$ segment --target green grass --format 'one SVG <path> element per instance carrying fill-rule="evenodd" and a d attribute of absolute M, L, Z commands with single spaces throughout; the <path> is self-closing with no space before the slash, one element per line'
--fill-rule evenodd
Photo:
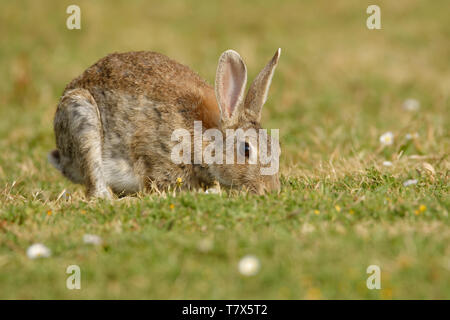
<path fill-rule="evenodd" d="M 378 1 L 382 12 L 382 30 L 369 31 L 365 26 L 367 1 L 347 1 L 332 4 L 328 1 L 230 1 L 226 3 L 186 1 L 116 1 L 80 1 L 83 29 L 71 32 L 65 28 L 65 10 L 71 1 L 16 1 L 3 4 L 0 13 L 0 219 L 0 299 L 97 298 L 176 298 L 351 299 L 450 298 L 449 153 L 450 31 L 448 1 Z M 252 79 L 279 46 L 283 51 L 264 110 L 263 125 L 267 128 L 280 128 L 282 188 L 280 195 L 257 196 L 228 192 L 217 195 L 189 192 L 139 195 L 109 202 L 85 200 L 81 186 L 71 184 L 46 162 L 46 152 L 54 147 L 52 121 L 57 102 L 65 84 L 102 56 L 113 51 L 156 50 L 187 64 L 212 83 L 219 53 L 231 47 L 242 54 Z M 261 260 L 260 273 L 249 278 L 238 273 L 238 261 L 249 253 Z M 81 266 L 81 290 L 66 289 L 66 267 L 73 264 Z M 366 289 L 366 268 L 373 263 L 381 268 L 381 290 Z M 25 249 L 39 241 L 53 250 L 50 258 L 29 260 Z M 422 108 L 415 112 L 404 111 L 400 105 L 407 98 L 419 99 Z M 100 235 L 105 242 L 100 247 L 82 243 L 86 233 Z M 388 130 L 395 134 L 393 145 L 382 148 L 377 138 Z M 70 191 L 70 199 L 57 199 L 63 189 Z M 405 188 L 403 181 L 416 178 L 419 183 Z M 406 133 L 419 133 L 415 140 L 405 140 Z M 386 160 L 394 162 L 390 168 L 381 164 Z"/>

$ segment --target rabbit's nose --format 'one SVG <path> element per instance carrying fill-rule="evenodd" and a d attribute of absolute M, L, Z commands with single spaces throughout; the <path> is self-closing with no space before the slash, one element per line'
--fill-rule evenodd
<path fill-rule="evenodd" d="M 253 184 L 246 186 L 247 190 L 254 194 L 259 195 L 264 195 L 266 191 L 264 184 Z"/>
<path fill-rule="evenodd" d="M 266 193 L 266 189 L 265 186 L 259 186 L 257 189 L 257 194 L 260 195 L 264 195 Z"/>

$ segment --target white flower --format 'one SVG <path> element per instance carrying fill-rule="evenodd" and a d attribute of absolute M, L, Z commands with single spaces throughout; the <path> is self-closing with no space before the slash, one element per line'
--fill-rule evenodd
<path fill-rule="evenodd" d="M 83 242 L 87 244 L 100 245 L 102 244 L 102 240 L 99 236 L 91 234 L 85 234 L 83 237 Z"/>
<path fill-rule="evenodd" d="M 403 109 L 409 111 L 417 111 L 420 107 L 420 103 L 418 100 L 409 98 L 411 99 L 406 99 L 403 103 Z"/>
<path fill-rule="evenodd" d="M 219 190 L 216 188 L 212 188 L 208 189 L 204 192 L 207 194 L 220 194 L 220 190 Z"/>
<path fill-rule="evenodd" d="M 418 180 L 414 179 L 408 179 L 410 180 L 406 180 L 403 184 L 404 187 L 411 186 L 409 185 L 414 185 L 418 183 Z"/>
<path fill-rule="evenodd" d="M 392 166 L 392 162 L 390 161 L 383 161 L 383 166 L 387 166 L 388 167 Z"/>
<path fill-rule="evenodd" d="M 31 245 L 27 250 L 26 255 L 27 253 L 28 258 L 32 259 L 41 258 L 45 258 L 50 256 L 51 254 L 51 252 L 49 248 L 48 248 L 44 245 L 40 243 L 38 243 Z"/>
<path fill-rule="evenodd" d="M 379 139 L 381 144 L 385 146 L 390 145 L 394 144 L 393 143 L 394 136 L 392 132 L 387 132 L 382 135 L 381 135 Z"/>
<path fill-rule="evenodd" d="M 258 258 L 254 256 L 250 255 L 247 255 L 242 258 L 239 262 L 238 268 L 240 273 L 245 276 L 251 276 L 255 275 L 259 272 L 260 268 L 260 262 Z"/>
<path fill-rule="evenodd" d="M 416 139 L 420 136 L 419 135 L 416 131 L 416 133 L 407 133 L 405 136 L 406 140 Z"/>

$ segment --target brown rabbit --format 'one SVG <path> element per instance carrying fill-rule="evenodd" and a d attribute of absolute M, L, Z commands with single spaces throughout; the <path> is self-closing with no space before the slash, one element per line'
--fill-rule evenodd
<path fill-rule="evenodd" d="M 54 126 L 57 148 L 49 153 L 49 161 L 71 181 L 86 185 L 87 196 L 111 198 L 111 190 L 116 194 L 129 194 L 155 187 L 165 189 L 182 181 L 182 186 L 190 189 L 210 185 L 216 180 L 227 186 L 242 187 L 260 194 L 280 188 L 278 172 L 271 175 L 262 175 L 259 168 L 265 165 L 261 163 L 227 164 L 222 163 L 204 164 L 173 163 L 170 152 L 177 142 L 172 140 L 172 134 L 176 129 L 185 128 L 194 136 L 194 121 L 201 121 L 203 131 L 213 128 L 220 130 L 226 140 L 226 128 L 260 129 L 261 110 L 266 99 L 273 73 L 280 56 L 280 48 L 253 82 L 244 100 L 247 77 L 246 67 L 239 54 L 232 50 L 224 51 L 219 60 L 216 76 L 215 90 L 190 69 L 161 54 L 152 52 L 134 52 L 110 54 L 97 62 L 69 84 L 62 95 L 55 115 Z M 248 157 L 249 150 L 256 147 L 246 141 L 236 141 Z M 279 150 L 279 143 L 275 138 L 269 138 L 267 150 Z M 200 153 L 205 148 L 202 140 Z"/>

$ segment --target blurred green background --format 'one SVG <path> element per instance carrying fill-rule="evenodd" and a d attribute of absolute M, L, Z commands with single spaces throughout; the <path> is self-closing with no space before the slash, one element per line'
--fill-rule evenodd
<path fill-rule="evenodd" d="M 254 1 L 1 1 L 0 10 L 0 298 L 402 298 L 450 298 L 450 259 L 448 218 L 450 45 L 449 1 L 282 1 L 276 0 Z M 280 129 L 282 152 L 281 166 L 283 193 L 264 197 L 225 194 L 217 197 L 193 193 L 163 196 L 145 195 L 111 203 L 85 201 L 81 187 L 68 182 L 46 163 L 46 152 L 54 148 L 53 117 L 59 97 L 66 84 L 103 56 L 112 52 L 147 50 L 160 52 L 190 67 L 213 84 L 218 57 L 226 48 L 238 51 L 246 62 L 251 81 L 280 46 L 283 51 L 263 113 L 263 127 Z M 259 275 L 247 278 L 237 273 L 237 261 L 248 252 L 259 257 L 262 267 Z M 85 283 L 79 292 L 65 289 L 65 265 L 80 263 Z M 383 291 L 366 290 L 366 267 L 376 261 L 384 273 Z M 54 251 L 51 259 L 28 260 L 25 249 L 34 242 L 44 242 Z M 366 7 L 371 4 L 380 5 L 382 30 L 366 29 Z M 73 3 L 81 7 L 81 30 L 66 29 L 67 7 Z M 83 233 L 99 233 L 107 244 L 93 249 L 81 243 Z M 380 147 L 379 136 L 388 131 L 394 132 L 393 146 Z M 420 110 L 409 111 L 401 106 L 409 97 L 420 101 Z M 417 185 L 405 189 L 402 182 L 411 178 L 419 179 Z M 73 195 L 67 200 L 57 199 L 64 188 Z M 205 240 L 213 244 L 206 252 L 198 246 Z M 393 167 L 383 167 L 383 161 L 393 161 Z M 416 138 L 408 140 L 406 134 L 417 134 Z"/>

